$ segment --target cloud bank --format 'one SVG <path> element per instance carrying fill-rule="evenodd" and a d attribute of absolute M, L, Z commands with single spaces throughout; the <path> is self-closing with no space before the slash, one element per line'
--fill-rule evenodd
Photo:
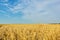
<path fill-rule="evenodd" d="M 10 2 L 9 0 L 5 0 L 0 2 L 4 2 L 2 4 L 4 4 L 7 8 L 6 10 L 9 10 L 5 12 L 11 12 L 9 14 L 12 13 L 13 15 L 16 15 L 16 14 L 20 15 L 18 18 L 20 17 L 21 18 L 21 15 L 20 14 L 22 14 L 22 20 L 24 21 L 24 20 L 30 21 L 34 23 L 40 23 L 41 22 L 41 23 L 46 23 L 47 22 L 47 23 L 50 23 L 50 22 L 60 22 L 59 20 L 60 20 L 59 18 L 60 18 L 59 14 L 60 14 L 60 11 L 59 10 L 60 10 L 60 0 L 13 0 L 13 1 L 11 0 Z M 1 3 L 0 3 L 1 4 Z M 3 10 L 4 10 L 4 9 Z"/>

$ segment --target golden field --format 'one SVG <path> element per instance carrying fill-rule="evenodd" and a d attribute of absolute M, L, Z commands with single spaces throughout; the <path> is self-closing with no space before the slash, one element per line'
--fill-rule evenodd
<path fill-rule="evenodd" d="M 60 40 L 60 24 L 0 24 L 0 40 Z"/>

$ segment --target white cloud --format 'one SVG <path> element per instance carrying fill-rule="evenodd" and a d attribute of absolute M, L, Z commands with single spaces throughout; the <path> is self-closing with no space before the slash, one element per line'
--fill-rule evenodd
<path fill-rule="evenodd" d="M 25 19 L 34 20 L 32 21 L 36 20 L 34 21 L 40 21 L 41 18 L 44 18 L 42 17 L 50 14 L 51 17 L 52 15 L 52 18 L 55 18 L 54 14 L 55 16 L 59 10 L 60 7 L 58 2 L 60 2 L 59 0 L 48 0 L 41 2 L 35 1 L 37 0 L 32 0 L 31 4 L 25 9 L 23 11 L 21 11 L 25 14 L 23 18 Z M 46 20 L 50 18 L 46 17 Z M 56 5 L 55 6 L 55 4 L 56 4 Z M 59 11 L 59 13 L 60 13 L 60 12 Z M 51 18 L 50 19 L 51 21 Z"/>
<path fill-rule="evenodd" d="M 8 2 L 8 0 L 0 0 L 0 2 Z"/>
<path fill-rule="evenodd" d="M 14 14 L 19 12 L 20 11 L 24 13 L 23 19 L 31 20 L 35 21 L 33 20 L 37 21 L 41 21 L 40 20 L 43 16 L 50 15 L 52 16 L 58 12 L 60 13 L 59 11 L 60 9 L 60 0 L 22 0 L 22 2 L 20 4 L 18 1 L 18 4 L 12 8 L 7 5 L 7 6 Z M 47 19 L 49 19 L 48 16 Z"/>
<path fill-rule="evenodd" d="M 11 16 L 7 14 L 3 15 L 9 18 Z"/>

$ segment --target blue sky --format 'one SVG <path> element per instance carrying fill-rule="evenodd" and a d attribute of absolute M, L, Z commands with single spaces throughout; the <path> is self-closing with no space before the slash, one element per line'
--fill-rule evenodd
<path fill-rule="evenodd" d="M 60 0 L 0 0 L 0 24 L 32 24 L 39 23 L 37 24 L 41 23 L 39 24 L 46 23 L 60 23 Z"/>

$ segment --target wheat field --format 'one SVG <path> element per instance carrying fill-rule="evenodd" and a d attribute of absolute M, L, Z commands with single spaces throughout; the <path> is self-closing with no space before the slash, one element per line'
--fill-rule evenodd
<path fill-rule="evenodd" d="M 60 24 L 0 24 L 0 40 L 60 40 Z"/>

